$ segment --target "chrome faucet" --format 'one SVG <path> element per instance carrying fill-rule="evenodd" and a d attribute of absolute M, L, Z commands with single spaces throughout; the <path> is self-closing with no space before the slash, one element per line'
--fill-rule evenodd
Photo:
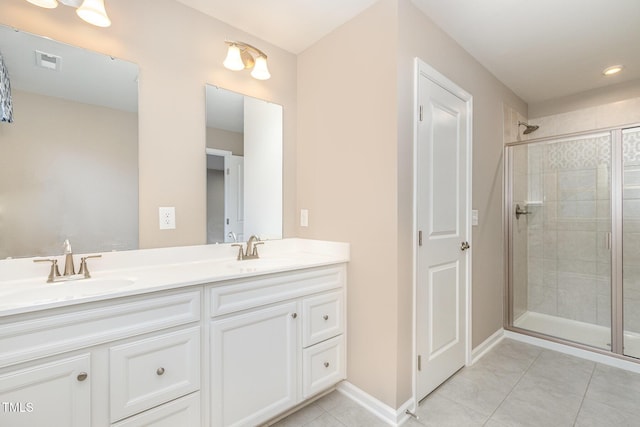
<path fill-rule="evenodd" d="M 87 259 L 94 258 L 100 258 L 102 255 L 93 255 L 81 257 L 80 269 L 76 275 L 70 241 L 66 239 L 63 244 L 65 259 L 64 275 L 61 275 L 58 266 L 58 259 L 38 259 L 33 262 L 51 262 L 51 267 L 50 272 L 47 278 L 47 283 L 52 283 L 57 281 L 61 281 L 74 279 L 87 278 L 91 278 L 87 265 Z"/>
<path fill-rule="evenodd" d="M 232 244 L 232 246 L 239 247 L 239 251 L 238 253 L 237 260 L 242 260 L 255 259 L 259 258 L 258 250 L 257 249 L 257 245 L 264 244 L 257 236 L 253 235 L 246 241 L 246 248 L 243 254 L 243 249 L 242 244 Z"/>

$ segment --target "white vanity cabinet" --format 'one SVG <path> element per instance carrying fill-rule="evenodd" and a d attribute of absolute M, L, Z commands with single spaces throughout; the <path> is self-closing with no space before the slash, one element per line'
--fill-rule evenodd
<path fill-rule="evenodd" d="M 344 334 L 345 327 L 344 306 L 346 278 L 346 267 L 342 264 L 274 274 L 208 287 L 210 326 L 211 390 L 211 425 L 217 427 L 258 425 L 294 407 L 308 398 L 333 386 L 346 377 Z"/>
<path fill-rule="evenodd" d="M 186 291 L 170 291 L 46 310 L 1 318 L 0 331 L 0 426 L 47 427 L 51 426 L 94 427 L 148 425 L 168 425 L 148 421 L 158 414 L 173 415 L 173 419 L 192 420 L 184 426 L 200 425 L 200 406 L 199 402 L 201 351 L 201 288 L 192 288 Z"/>
<path fill-rule="evenodd" d="M 90 370 L 90 354 L 83 354 L 78 356 L 66 357 L 17 370 L 0 376 L 0 426 L 28 427 L 56 425 L 74 427 L 83 427 L 91 425 L 91 382 L 88 377 Z"/>

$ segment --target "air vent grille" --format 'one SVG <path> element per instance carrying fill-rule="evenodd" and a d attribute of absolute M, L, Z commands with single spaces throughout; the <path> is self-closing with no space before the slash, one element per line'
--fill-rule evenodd
<path fill-rule="evenodd" d="M 62 58 L 59 56 L 51 54 L 36 50 L 35 52 L 36 60 L 36 65 L 43 68 L 55 71 L 60 71 L 61 62 Z"/>

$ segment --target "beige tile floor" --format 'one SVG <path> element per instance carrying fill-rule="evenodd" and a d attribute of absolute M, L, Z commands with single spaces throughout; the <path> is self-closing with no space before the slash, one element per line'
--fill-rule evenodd
<path fill-rule="evenodd" d="M 403 424 L 408 427 L 439 426 L 478 426 L 497 427 L 530 426 L 558 427 L 567 426 L 585 427 L 590 426 L 640 426 L 640 375 L 626 371 L 511 340 L 505 339 L 474 365 L 461 370 L 421 402 L 417 412 L 420 419 Z M 274 427 L 382 427 L 388 425 L 336 390 L 275 424 Z"/>

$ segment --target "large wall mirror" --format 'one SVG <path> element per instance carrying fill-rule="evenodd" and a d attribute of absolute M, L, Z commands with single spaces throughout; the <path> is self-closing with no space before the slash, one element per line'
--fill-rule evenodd
<path fill-rule="evenodd" d="M 69 239 L 75 253 L 134 249 L 138 248 L 138 69 L 137 65 L 0 25 L 0 50 L 11 79 L 14 123 L 0 123 L 0 258 L 54 255 L 60 254 L 63 240 Z"/>
<path fill-rule="evenodd" d="M 282 202 L 283 115 L 282 106 L 212 86 L 206 85 L 207 138 L 207 243 L 215 243 L 247 240 L 252 234 L 264 239 L 282 239 Z"/>

